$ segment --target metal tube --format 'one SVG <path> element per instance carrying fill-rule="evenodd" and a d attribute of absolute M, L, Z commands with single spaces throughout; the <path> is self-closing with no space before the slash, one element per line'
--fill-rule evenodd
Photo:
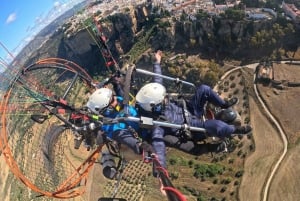
<path fill-rule="evenodd" d="M 69 93 L 71 89 L 74 85 L 78 77 L 78 73 L 75 73 L 74 77 L 73 77 L 72 81 L 66 90 L 62 98 L 65 99 L 68 94 Z"/>
<path fill-rule="evenodd" d="M 206 132 L 206 129 L 202 128 L 189 126 L 186 124 L 181 125 L 177 124 L 170 123 L 166 122 L 156 121 L 151 118 L 146 118 L 149 120 L 150 120 L 153 125 L 165 127 L 181 129 L 186 129 L 192 131 L 202 132 Z M 123 120 L 127 121 L 131 121 L 136 122 L 143 123 L 142 120 L 143 116 L 142 118 L 133 117 L 129 116 L 127 117 L 122 117 Z"/>
<path fill-rule="evenodd" d="M 146 70 L 140 69 L 136 69 L 137 72 L 148 75 L 160 77 L 164 79 L 170 80 L 175 82 L 176 83 L 180 83 L 194 87 L 196 86 L 192 83 L 185 81 L 178 79 L 180 78 L 175 78 L 159 74 L 154 73 Z"/>

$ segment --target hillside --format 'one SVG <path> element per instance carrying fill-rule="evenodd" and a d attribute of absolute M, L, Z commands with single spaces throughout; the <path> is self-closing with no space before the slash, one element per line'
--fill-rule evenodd
<path fill-rule="evenodd" d="M 158 15 L 154 14 L 151 22 L 151 16 L 145 14 L 145 10 L 150 12 L 153 7 L 145 6 L 130 9 L 123 13 L 102 21 L 105 35 L 108 36 L 108 45 L 116 59 L 121 55 L 133 55 L 130 62 L 135 62 L 138 68 L 151 69 L 152 63 L 151 56 L 155 50 L 160 49 L 164 50 L 163 73 L 175 77 L 179 77 L 194 83 L 206 82 L 212 86 L 217 84 L 217 92 L 225 98 L 235 96 L 239 97 L 239 102 L 235 107 L 241 116 L 242 124 L 250 123 L 253 127 L 252 135 L 241 137 L 236 136 L 231 139 L 232 149 L 227 153 L 216 153 L 210 149 L 216 147 L 217 142 L 209 138 L 204 142 L 198 142 L 197 152 L 193 154 L 185 153 L 175 148 L 168 148 L 168 168 L 173 184 L 186 195 L 189 201 L 208 200 L 221 200 L 244 201 L 261 200 L 266 181 L 274 165 L 280 156 L 284 148 L 278 130 L 271 121 L 259 102 L 254 91 L 253 76 L 256 70 L 242 65 L 254 63 L 267 58 L 278 59 L 291 59 L 300 60 L 300 47 L 296 51 L 283 47 L 271 49 L 250 49 L 233 46 L 223 48 L 213 44 L 220 42 L 211 40 L 205 42 L 205 33 L 215 34 L 214 25 L 220 25 L 218 34 L 229 33 L 228 37 L 235 38 L 236 34 L 246 32 L 247 22 L 239 22 L 238 27 L 229 28 L 232 22 L 226 20 L 219 24 L 212 19 L 195 22 L 176 22 L 166 26 L 161 21 L 157 21 Z M 53 142 L 53 152 L 57 159 L 55 169 L 58 173 L 49 177 L 46 173 L 38 170 L 48 171 L 44 168 L 46 159 L 43 153 L 44 137 L 53 124 L 60 122 L 56 119 L 47 121 L 45 127 L 41 125 L 31 126 L 31 120 L 22 114 L 14 116 L 8 115 L 8 130 L 15 135 L 9 139 L 14 151 L 22 154 L 17 157 L 24 170 L 30 172 L 30 166 L 35 167 L 30 175 L 38 183 L 49 182 L 53 191 L 56 181 L 54 177 L 59 174 L 64 176 L 82 162 L 91 153 L 82 148 L 76 151 L 73 146 L 73 137 L 72 133 L 67 133 Z M 300 196 L 297 189 L 300 179 L 298 175 L 300 127 L 298 121 L 299 103 L 299 87 L 284 87 L 280 89 L 264 83 L 257 83 L 260 94 L 264 102 L 278 121 L 287 135 L 289 146 L 288 153 L 277 172 L 271 183 L 268 200 L 296 200 Z M 106 67 L 97 42 L 90 33 L 90 29 L 75 23 L 77 18 L 71 18 L 68 22 L 57 29 L 54 34 L 49 37 L 37 51 L 30 52 L 30 58 L 26 57 L 26 65 L 30 64 L 41 58 L 58 57 L 70 60 L 84 67 L 93 77 L 98 78 L 107 74 Z M 142 163 L 139 156 L 133 156 L 130 150 L 126 150 L 129 159 L 117 196 L 134 201 L 142 201 L 166 200 L 159 191 L 158 180 L 152 177 L 150 164 Z M 1 200 L 51 200 L 29 190 L 10 173 L 1 154 L 0 167 L 1 182 L 0 195 Z M 98 160 L 88 175 L 87 188 L 84 195 L 70 200 L 96 200 L 101 196 L 110 196 L 113 192 L 116 182 L 105 179 L 102 175 Z M 298 65 L 280 64 L 274 63 L 275 80 L 285 83 L 289 81 L 299 82 L 300 70 Z M 86 88 L 77 87 L 72 93 L 72 100 L 78 99 L 82 104 L 88 96 Z M 48 84 L 47 90 L 60 91 L 49 83 L 56 81 L 60 76 L 52 77 L 50 73 L 45 73 L 46 80 L 37 73 L 40 82 Z M 21 111 L 27 108 L 27 104 L 21 101 L 25 93 L 14 92 L 15 97 L 20 103 Z M 258 31 L 268 29 L 273 25 L 266 22 L 253 24 Z M 234 66 L 242 66 L 242 68 L 232 72 L 222 80 L 218 79 Z M 66 80 L 62 80 L 58 88 L 65 86 Z M 291 41 L 295 39 L 294 35 L 289 35 Z M 233 53 L 228 53 L 230 49 L 235 47 Z M 295 40 L 295 44 L 299 46 L 299 41 Z M 194 36 L 200 40 L 193 41 Z M 61 158 L 66 158 L 63 164 Z M 33 47 L 40 46 L 33 43 Z M 171 86 L 172 82 L 166 85 Z M 150 22 L 146 20 L 147 16 Z"/>

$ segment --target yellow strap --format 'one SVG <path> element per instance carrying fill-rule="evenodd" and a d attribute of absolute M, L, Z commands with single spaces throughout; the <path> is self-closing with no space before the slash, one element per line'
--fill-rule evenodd
<path fill-rule="evenodd" d="M 135 105 L 136 100 L 134 96 L 130 93 L 131 94 L 129 94 L 132 99 L 129 101 L 129 105 Z"/>
<path fill-rule="evenodd" d="M 115 108 L 117 112 L 118 110 L 118 113 L 121 109 L 121 108 L 118 104 Z"/>

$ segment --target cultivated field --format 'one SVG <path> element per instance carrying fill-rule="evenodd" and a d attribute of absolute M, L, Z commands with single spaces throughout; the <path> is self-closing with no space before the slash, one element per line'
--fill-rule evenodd
<path fill-rule="evenodd" d="M 235 149 L 228 153 L 214 153 L 206 152 L 196 155 L 187 154 L 172 148 L 168 148 L 168 170 L 174 185 L 186 195 L 189 201 L 204 200 L 215 198 L 219 200 L 223 199 L 227 200 L 256 201 L 261 200 L 263 188 L 267 178 L 283 149 L 282 141 L 277 130 L 263 111 L 254 94 L 253 87 L 253 69 L 242 69 L 232 73 L 222 82 L 219 91 L 223 97 L 238 96 L 240 101 L 236 108 L 242 117 L 242 123 L 250 122 L 253 128 L 253 137 L 233 138 Z M 276 89 L 268 85 L 258 83 L 258 88 L 269 109 L 280 123 L 288 136 L 289 144 L 288 155 L 282 164 L 271 184 L 269 200 L 297 200 L 300 196 L 297 186 L 300 184 L 300 179 L 297 173 L 300 169 L 298 165 L 300 148 L 299 144 L 300 128 L 298 122 L 300 88 L 295 88 L 288 87 L 283 90 Z M 151 166 L 143 163 L 139 160 L 132 160 L 128 164 L 120 189 L 118 196 L 123 196 L 130 200 L 146 201 L 159 200 L 168 200 L 160 194 L 158 180 L 151 175 Z M 85 200 L 89 201 L 96 200 L 101 196 L 110 196 L 116 184 L 102 177 L 101 165 L 97 162 L 89 176 L 86 193 L 82 196 L 72 200 Z M 297 81 L 300 74 L 300 67 L 281 64 L 274 64 L 275 80 Z M 1 156 L 0 166 L 1 170 L 1 190 L 0 194 L 1 200 L 9 200 L 11 185 L 7 185 L 14 177 L 8 174 L 8 169 L 4 162 L 3 156 Z M 212 163 L 222 170 L 212 177 L 206 176 L 194 177 L 196 167 L 205 165 L 209 168 Z M 66 154 L 74 162 L 85 155 L 85 150 L 74 151 L 71 137 L 67 139 L 72 143 L 65 143 Z M 40 198 L 36 200 L 51 200 Z M 204 146 L 201 142 L 198 146 Z M 20 186 L 24 185 L 17 182 Z"/>

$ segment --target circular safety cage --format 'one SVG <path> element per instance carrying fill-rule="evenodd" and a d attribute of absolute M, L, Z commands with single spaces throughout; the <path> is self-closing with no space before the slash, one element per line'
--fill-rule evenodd
<path fill-rule="evenodd" d="M 91 85 L 92 79 L 82 68 L 73 62 L 57 58 L 50 58 L 41 60 L 21 70 L 6 90 L 1 100 L 1 124 L 0 145 L 1 151 L 12 173 L 31 189 L 31 193 L 23 193 L 23 199 L 26 200 L 32 199 L 38 196 L 43 196 L 59 198 L 70 198 L 75 197 L 84 193 L 88 173 L 98 157 L 99 150 L 94 147 L 88 151 L 83 145 L 78 149 L 74 149 L 74 142 L 72 130 L 65 128 L 60 120 L 44 107 L 43 103 L 52 100 L 62 100 L 75 107 L 80 107 L 86 103 L 88 96 L 91 91 Z M 50 116 L 45 121 L 37 122 L 32 119 L 33 114 L 39 116 Z"/>

